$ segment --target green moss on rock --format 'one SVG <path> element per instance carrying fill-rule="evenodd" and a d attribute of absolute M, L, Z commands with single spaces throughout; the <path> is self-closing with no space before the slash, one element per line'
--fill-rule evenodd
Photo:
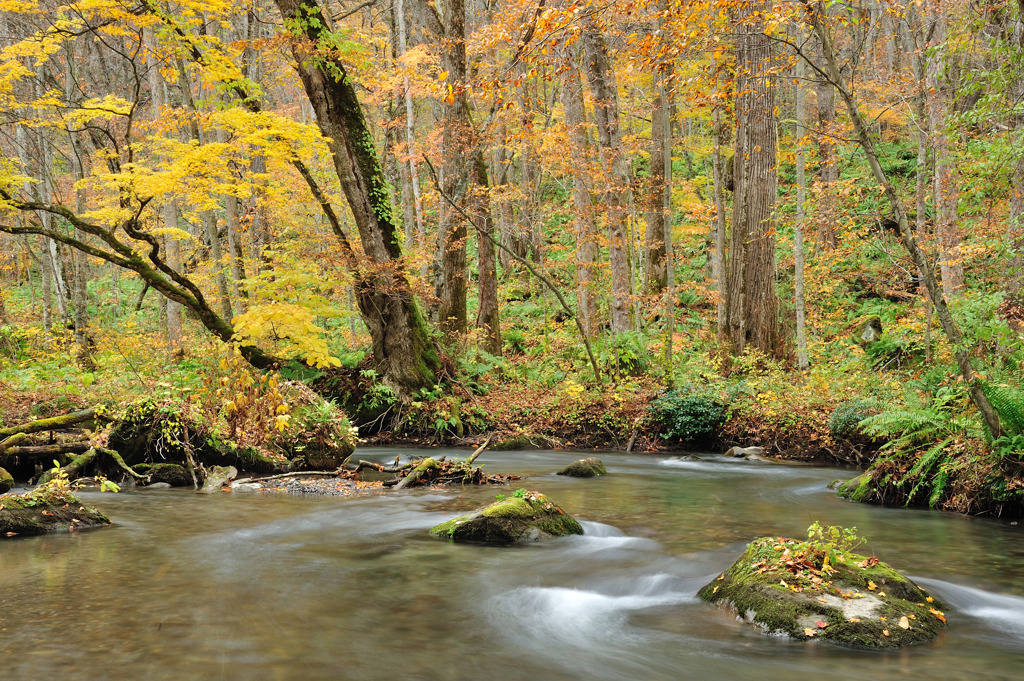
<path fill-rule="evenodd" d="M 506 439 L 497 441 L 490 446 L 490 450 L 497 451 L 522 450 L 534 450 L 543 448 L 530 437 L 526 435 L 519 435 Z"/>
<path fill-rule="evenodd" d="M 868 472 L 841 484 L 837 488 L 837 495 L 843 498 L 858 502 L 866 502 L 870 500 L 874 492 L 873 481 L 872 477 Z"/>
<path fill-rule="evenodd" d="M 603 463 L 599 458 L 593 457 L 578 460 L 570 464 L 556 474 L 560 475 L 573 477 L 586 478 L 607 475 L 607 470 Z"/>
<path fill-rule="evenodd" d="M 132 467 L 137 473 L 150 476 L 150 484 L 155 483 L 164 482 L 174 487 L 193 486 L 193 480 L 187 469 L 183 465 L 164 463 L 156 464 L 138 464 Z"/>
<path fill-rule="evenodd" d="M 701 589 L 697 594 L 705 601 L 723 604 L 734 609 L 740 617 L 769 633 L 781 633 L 798 640 L 819 638 L 851 646 L 869 648 L 892 648 L 932 640 L 946 624 L 941 606 L 916 584 L 877 559 L 840 551 L 833 563 L 826 561 L 817 568 L 804 557 L 807 544 L 790 539 L 765 537 L 752 542 L 738 560 L 722 575 Z"/>
<path fill-rule="evenodd" d="M 498 501 L 485 507 L 438 525 L 430 530 L 430 534 L 455 541 L 499 545 L 537 541 L 546 537 L 583 534 L 583 529 L 577 521 L 552 502 L 549 498 L 540 493 L 523 491 L 520 495 Z"/>
<path fill-rule="evenodd" d="M 13 476 L 4 468 L 0 467 L 0 494 L 5 493 L 13 489 L 15 482 Z"/>
<path fill-rule="evenodd" d="M 110 519 L 94 508 L 84 504 L 67 490 L 48 486 L 41 487 L 22 495 L 8 495 L 0 497 L 0 539 L 80 530 L 110 524 Z"/>

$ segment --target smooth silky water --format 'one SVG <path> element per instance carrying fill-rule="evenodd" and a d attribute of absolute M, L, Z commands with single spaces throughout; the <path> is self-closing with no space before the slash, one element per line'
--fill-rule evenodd
<path fill-rule="evenodd" d="M 529 475 L 519 485 L 544 492 L 581 521 L 587 534 L 523 547 L 495 548 L 452 544 L 427 536 L 429 527 L 519 486 L 420 491 L 358 498 L 303 498 L 240 493 L 205 496 L 179 490 L 82 495 L 114 518 L 115 526 L 87 533 L 6 541 L 0 544 L 0 678 L 9 681 L 34 679 L 91 680 L 344 680 L 789 679 L 810 675 L 828 679 L 1024 679 L 1024 526 L 933 512 L 878 508 L 841 501 L 825 487 L 829 480 L 854 473 L 830 468 L 745 462 L 710 456 L 694 461 L 671 456 L 601 454 L 611 475 L 589 480 L 559 478 L 553 472 L 580 455 L 566 452 L 487 452 L 479 460 L 488 471 Z M 855 527 L 870 541 L 864 548 L 912 576 L 947 603 L 948 630 L 932 644 L 883 653 L 766 637 L 724 611 L 696 600 L 695 591 L 729 565 L 750 539 L 764 535 L 803 536 L 813 520 Z M 415 453 L 408 449 L 371 449 L 359 456 L 383 461 Z M 433 455 L 465 456 L 466 451 L 432 450 Z"/>

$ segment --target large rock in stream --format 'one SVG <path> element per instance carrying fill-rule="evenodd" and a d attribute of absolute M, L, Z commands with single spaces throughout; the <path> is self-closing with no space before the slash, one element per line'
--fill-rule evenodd
<path fill-rule="evenodd" d="M 70 492 L 43 486 L 20 496 L 11 494 L 0 496 L 0 538 L 8 538 L 74 531 L 111 524 L 110 519 L 94 508 L 84 504 Z"/>
<path fill-rule="evenodd" d="M 831 553 L 823 550 L 821 543 L 766 537 L 754 541 L 728 570 L 697 593 L 702 599 L 732 608 L 742 618 L 770 634 L 783 634 L 797 640 L 819 638 L 855 647 L 874 648 L 893 648 L 932 640 L 946 624 L 938 603 L 916 584 L 876 558 L 840 551 Z"/>
<path fill-rule="evenodd" d="M 570 464 L 558 472 L 558 475 L 571 477 L 586 478 L 607 475 L 607 470 L 601 459 L 594 457 L 588 457 L 590 458 L 580 459 Z"/>
<path fill-rule="evenodd" d="M 496 545 L 504 545 L 537 541 L 548 537 L 584 534 L 580 523 L 566 513 L 543 494 L 519 489 L 512 497 L 501 499 L 487 506 L 436 526 L 430 530 L 430 534 L 455 541 Z"/>

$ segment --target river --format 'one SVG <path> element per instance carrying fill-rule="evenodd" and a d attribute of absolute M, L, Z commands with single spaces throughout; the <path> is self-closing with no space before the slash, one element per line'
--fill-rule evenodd
<path fill-rule="evenodd" d="M 41 680 L 390 680 L 700 680 L 824 678 L 835 679 L 1015 679 L 1024 676 L 1024 526 L 936 512 L 872 507 L 839 500 L 826 487 L 828 481 L 854 472 L 822 467 L 738 461 L 707 455 L 695 461 L 671 455 L 601 454 L 611 475 L 587 480 L 561 478 L 552 473 L 580 454 L 548 452 L 486 452 L 479 460 L 487 471 L 529 475 L 520 485 L 543 492 L 582 522 L 586 534 L 530 546 L 497 548 L 450 544 L 426 535 L 431 526 L 516 489 L 493 487 L 422 491 L 353 498 L 307 498 L 239 493 L 205 496 L 179 490 L 82 495 L 114 519 L 115 526 L 86 533 L 4 541 L 0 547 L 0 675 L 6 681 Z M 880 652 L 844 649 L 817 641 L 795 642 L 764 636 L 724 611 L 696 600 L 695 591 L 734 561 L 748 540 L 764 535 L 803 536 L 812 521 L 855 527 L 869 542 L 862 548 L 912 576 L 947 604 L 948 629 L 933 643 L 897 651 Z M 385 461 L 415 453 L 408 449 L 361 449 L 360 456 Z M 432 450 L 432 455 L 466 456 L 463 450 Z"/>

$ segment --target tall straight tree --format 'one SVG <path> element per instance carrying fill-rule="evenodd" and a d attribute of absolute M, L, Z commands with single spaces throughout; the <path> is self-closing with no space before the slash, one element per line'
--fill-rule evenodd
<path fill-rule="evenodd" d="M 739 4 L 732 12 L 736 36 L 736 135 L 734 165 L 734 194 L 731 242 L 728 266 L 728 297 L 727 302 L 728 336 L 735 352 L 741 354 L 748 346 L 777 357 L 782 353 L 774 268 L 775 243 L 773 214 L 777 196 L 777 149 L 776 77 L 772 74 L 773 43 L 765 31 L 764 17 L 771 11 L 771 3 L 766 0 L 758 0 Z"/>
<path fill-rule="evenodd" d="M 616 334 L 632 330 L 632 270 L 627 239 L 629 216 L 628 206 L 629 174 L 622 148 L 619 118 L 618 92 L 605 38 L 596 22 L 591 21 L 584 29 L 582 38 L 584 45 L 587 77 L 594 102 L 594 115 L 597 125 L 600 158 L 604 185 L 604 207 L 607 218 L 612 287 L 611 331 Z"/>
<path fill-rule="evenodd" d="M 577 260 L 577 292 L 578 314 L 585 333 L 591 337 L 596 333 L 597 319 L 596 267 L 598 263 L 599 252 L 595 219 L 590 186 L 591 179 L 588 169 L 591 163 L 590 144 L 585 126 L 584 96 L 582 81 L 571 46 L 566 46 L 560 91 L 570 152 L 574 161 L 572 165 L 575 236 Z"/>
<path fill-rule="evenodd" d="M 469 195 L 469 170 L 473 137 L 466 94 L 467 76 L 465 15 L 465 0 L 448 0 L 444 3 L 443 30 L 444 45 L 441 52 L 441 67 L 447 75 L 442 128 L 442 155 L 441 190 L 458 204 L 465 206 Z M 467 329 L 467 301 L 466 256 L 467 228 L 465 219 L 459 211 L 442 200 L 438 239 L 441 263 L 438 320 L 442 329 L 450 334 L 464 334 Z"/>
<path fill-rule="evenodd" d="M 771 2 L 760 0 L 740 4 L 732 12 L 736 35 L 736 150 L 733 171 L 732 236 L 728 264 L 728 337 L 736 353 L 750 346 L 772 355 L 779 355 L 782 351 L 778 318 L 778 299 L 775 293 L 775 228 L 773 215 L 778 188 L 778 165 L 776 154 L 778 118 L 775 109 L 776 80 L 772 72 L 772 40 L 765 32 L 764 18 L 771 9 Z"/>

